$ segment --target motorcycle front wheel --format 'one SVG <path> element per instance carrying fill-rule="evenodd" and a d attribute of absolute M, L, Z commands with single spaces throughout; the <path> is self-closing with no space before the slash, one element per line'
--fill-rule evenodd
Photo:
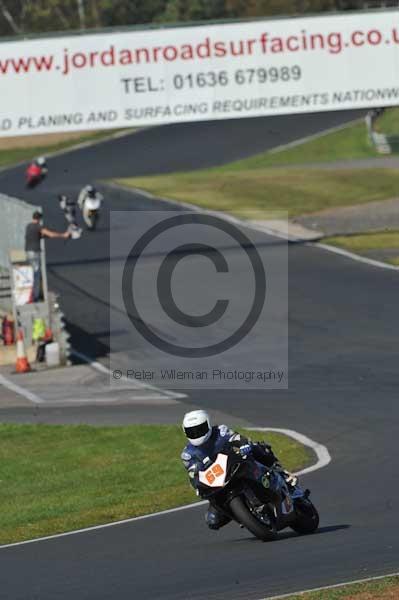
<path fill-rule="evenodd" d="M 237 521 L 249 530 L 257 538 L 263 541 L 271 541 L 277 539 L 277 529 L 274 515 L 267 515 L 268 523 L 262 520 L 260 516 L 256 516 L 248 507 L 242 497 L 236 496 L 230 503 L 230 509 Z"/>
<path fill-rule="evenodd" d="M 297 517 L 295 521 L 289 526 L 296 532 L 302 534 L 309 534 L 314 532 L 319 527 L 319 515 L 317 510 L 313 504 L 309 499 L 303 499 L 301 498 L 295 501 L 295 510 Z"/>

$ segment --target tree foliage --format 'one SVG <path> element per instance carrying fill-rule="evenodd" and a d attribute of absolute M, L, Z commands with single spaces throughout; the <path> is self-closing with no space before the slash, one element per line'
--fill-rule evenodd
<path fill-rule="evenodd" d="M 138 25 L 148 23 L 161 23 L 218 19 L 259 17 L 278 14 L 283 15 L 362 8 L 367 4 L 365 0 L 0 0 L 0 36 L 74 29 L 86 29 L 116 26 Z"/>

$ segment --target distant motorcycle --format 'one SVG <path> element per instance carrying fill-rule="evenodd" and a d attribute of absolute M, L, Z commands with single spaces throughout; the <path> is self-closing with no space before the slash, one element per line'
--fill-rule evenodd
<path fill-rule="evenodd" d="M 227 442 L 223 450 L 214 457 L 205 459 L 203 469 L 198 472 L 196 486 L 201 497 L 208 500 L 227 516 L 248 529 L 254 536 L 264 541 L 276 540 L 279 530 L 289 527 L 300 534 L 308 534 L 315 531 L 319 524 L 319 516 L 316 508 L 309 499 L 310 490 L 303 491 L 299 485 L 289 486 L 278 469 L 266 467 L 258 462 L 250 455 L 242 456 L 238 448 Z"/>
<path fill-rule="evenodd" d="M 39 157 L 28 166 L 25 173 L 26 183 L 27 188 L 33 188 L 43 181 L 46 176 L 48 172 L 46 161 L 44 157 Z"/>
<path fill-rule="evenodd" d="M 84 221 L 89 230 L 95 230 L 100 215 L 100 211 L 103 197 L 93 186 L 89 185 L 82 189 L 79 195 L 78 204 L 81 210 Z"/>
<path fill-rule="evenodd" d="M 99 218 L 100 211 L 101 205 L 101 200 L 97 198 L 87 198 L 84 203 L 82 214 L 83 218 L 88 229 L 93 230 L 96 228 L 97 222 Z"/>

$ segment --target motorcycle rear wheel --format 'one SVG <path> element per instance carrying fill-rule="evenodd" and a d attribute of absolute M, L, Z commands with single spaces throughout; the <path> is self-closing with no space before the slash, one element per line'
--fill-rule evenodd
<path fill-rule="evenodd" d="M 241 497 L 237 496 L 230 503 L 230 509 L 237 521 L 247 528 L 254 536 L 263 541 L 271 541 L 277 539 L 277 529 L 274 516 L 270 515 L 270 525 L 261 522 L 249 509 Z"/>
<path fill-rule="evenodd" d="M 294 531 L 300 534 L 310 534 L 317 530 L 319 523 L 319 515 L 317 509 L 309 499 L 299 499 L 295 501 L 295 510 L 298 518 L 290 525 Z"/>

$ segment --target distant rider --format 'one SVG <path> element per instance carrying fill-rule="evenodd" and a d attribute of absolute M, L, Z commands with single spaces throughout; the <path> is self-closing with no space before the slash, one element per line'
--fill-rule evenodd
<path fill-rule="evenodd" d="M 221 451 L 227 441 L 238 447 L 243 455 L 251 454 L 255 460 L 266 466 L 278 469 L 289 485 L 295 486 L 297 481 L 296 477 L 287 471 L 283 470 L 272 450 L 271 446 L 263 442 L 253 442 L 240 434 L 230 429 L 225 425 L 219 425 L 211 426 L 208 413 L 203 410 L 196 410 L 185 414 L 183 421 L 183 430 L 188 440 L 188 443 L 181 454 L 181 458 L 190 478 L 190 482 L 195 489 L 197 488 L 198 474 L 205 458 L 214 456 Z M 205 518 L 207 524 L 210 529 L 216 530 L 230 522 L 230 519 L 223 514 L 214 506 L 210 502 Z"/>
<path fill-rule="evenodd" d="M 27 168 L 26 173 L 27 178 L 32 182 L 38 182 L 42 179 L 47 175 L 48 171 L 47 165 L 45 157 L 42 156 L 32 161 Z"/>
<path fill-rule="evenodd" d="M 32 162 L 31 167 L 36 167 L 40 173 L 41 175 L 45 175 L 48 173 L 48 169 L 46 159 L 44 156 L 40 156 Z"/>
<path fill-rule="evenodd" d="M 62 233 L 44 227 L 42 220 L 42 213 L 36 210 L 32 216 L 32 221 L 27 224 L 25 232 L 25 245 L 26 257 L 32 268 L 33 272 L 33 293 L 32 302 L 38 302 L 43 299 L 42 286 L 42 260 L 41 253 L 42 249 L 41 238 L 60 239 L 67 239 L 71 237 L 71 234 L 68 230 Z"/>
<path fill-rule="evenodd" d="M 61 209 L 64 213 L 65 218 L 69 226 L 68 229 L 71 235 L 71 238 L 75 240 L 80 238 L 82 234 L 82 230 L 79 226 L 77 222 L 76 207 L 76 202 L 64 194 L 60 194 L 58 198 Z"/>
<path fill-rule="evenodd" d="M 74 200 L 63 194 L 58 196 L 60 207 L 63 211 L 66 219 L 69 224 L 77 227 L 76 218 L 76 203 Z"/>
<path fill-rule="evenodd" d="M 43 156 L 41 156 L 37 158 L 35 162 L 41 169 L 44 174 L 46 174 L 48 171 L 47 162 L 45 157 Z"/>
<path fill-rule="evenodd" d="M 78 204 L 81 211 L 85 210 L 84 209 L 84 205 L 87 199 L 98 200 L 100 204 L 103 200 L 103 197 L 101 193 L 99 193 L 93 185 L 86 185 L 81 191 L 78 198 Z"/>

